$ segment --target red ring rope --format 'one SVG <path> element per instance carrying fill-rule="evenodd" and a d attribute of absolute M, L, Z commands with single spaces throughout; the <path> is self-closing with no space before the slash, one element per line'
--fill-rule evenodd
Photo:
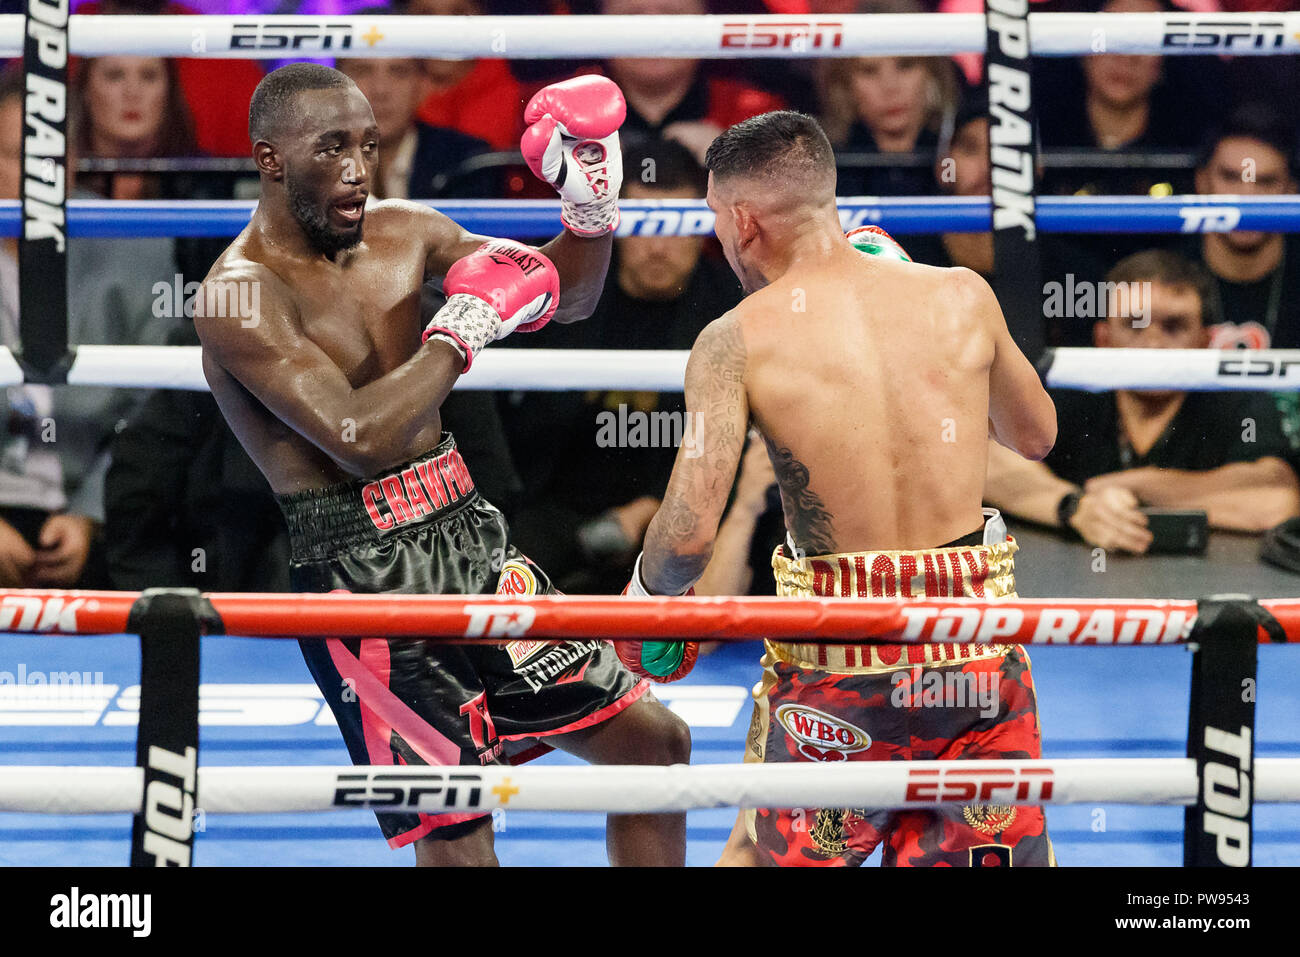
<path fill-rule="evenodd" d="M 496 638 L 689 638 L 702 640 L 813 639 L 833 643 L 875 640 L 919 642 L 980 642 L 1038 644 L 1174 644 L 1186 641 L 1198 606 L 1189 600 L 955 599 L 626 598 L 615 596 L 514 596 L 312 595 L 213 593 L 204 596 L 219 615 L 224 633 L 268 637 L 425 636 L 460 642 Z M 126 632 L 131 608 L 141 595 L 136 592 L 0 590 L 0 631 L 76 634 L 114 634 Z M 1266 600 L 1259 603 L 1279 620 L 1294 642 L 1300 633 L 1300 600 Z"/>

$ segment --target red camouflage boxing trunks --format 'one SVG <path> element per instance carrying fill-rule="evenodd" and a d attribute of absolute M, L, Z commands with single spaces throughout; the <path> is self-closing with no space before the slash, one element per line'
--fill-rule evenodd
<path fill-rule="evenodd" d="M 623 668 L 611 644 L 603 640 L 563 642 L 485 640 L 481 645 L 440 644 L 415 638 L 300 640 L 303 657 L 336 718 L 354 765 L 463 765 L 518 764 L 549 750 L 544 738 L 586 728 L 615 716 L 643 695 L 650 686 Z M 479 494 L 449 433 L 439 446 L 418 460 L 374 478 L 278 497 L 291 534 L 291 584 L 295 591 L 428 594 L 555 594 L 547 575 L 511 545 L 505 517 Z M 450 838 L 488 811 L 466 809 L 438 814 L 410 808 L 375 813 L 390 847 L 401 847 L 430 834 Z M 488 634 L 511 636 L 511 620 L 483 622 Z"/>
<path fill-rule="evenodd" d="M 754 691 L 755 709 L 747 743 L 746 762 L 1034 759 L 1041 757 L 1040 731 L 1029 659 L 1022 646 L 966 643 L 846 645 L 792 644 L 766 641 L 763 679 Z M 810 808 L 745 811 L 750 838 L 767 862 L 788 866 L 859 866 L 883 840 L 883 866 L 1054 866 L 1056 862 L 1041 807 L 974 805 L 930 809 Z M 1015 597 L 1013 554 L 1018 548 L 995 509 L 986 509 L 985 529 L 938 549 L 822 555 L 797 562 L 788 557 L 789 546 L 779 546 L 772 557 L 778 595 L 796 597 Z"/>

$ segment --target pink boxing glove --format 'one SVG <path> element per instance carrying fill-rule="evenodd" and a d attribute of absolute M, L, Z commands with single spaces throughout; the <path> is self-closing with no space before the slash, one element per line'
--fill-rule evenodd
<path fill-rule="evenodd" d="M 556 188 L 562 200 L 562 222 L 575 234 L 586 237 L 601 236 L 616 229 L 619 219 L 617 201 L 622 181 L 622 155 L 617 131 L 626 117 L 626 103 L 620 88 L 607 77 L 588 75 L 552 84 L 537 92 L 526 107 L 524 119 L 528 126 L 521 139 L 521 150 L 530 168 L 536 175 Z"/>
<path fill-rule="evenodd" d="M 559 300 L 559 279 L 557 270 L 549 258 L 536 249 L 508 240 L 491 240 L 451 266 L 442 284 L 448 299 L 424 330 L 423 339 L 437 338 L 452 344 L 465 358 L 464 371 L 468 371 L 476 354 L 489 342 L 501 339 L 514 331 L 533 332 L 543 327 L 557 311 Z"/>

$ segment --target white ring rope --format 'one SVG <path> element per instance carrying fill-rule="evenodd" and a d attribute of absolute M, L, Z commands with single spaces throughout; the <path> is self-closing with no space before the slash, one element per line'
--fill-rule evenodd
<path fill-rule="evenodd" d="M 110 19 L 79 15 L 69 17 L 69 44 L 72 54 L 87 56 L 123 55 L 279 59 L 288 56 L 578 58 L 633 56 L 693 58 L 945 55 L 986 51 L 985 17 L 981 14 L 925 14 L 806 16 L 469 16 L 459 17 L 373 16 L 115 16 Z M 1300 51 L 1300 14 L 1029 13 L 1030 50 L 1034 55 L 1077 56 L 1104 53 L 1270 55 Z M 0 58 L 22 55 L 22 15 L 0 15 Z M 1003 47 L 1019 42 L 1019 20 L 1006 18 Z"/>
<path fill-rule="evenodd" d="M 524 389 L 549 390 L 625 389 L 655 391 L 682 391 L 688 352 L 680 350 L 565 350 L 510 348 L 486 349 L 456 386 L 462 389 L 495 390 Z M 68 383 L 76 385 L 207 390 L 199 346 L 79 346 L 68 374 Z M 21 372 L 8 350 L 0 347 L 0 387 L 22 383 Z"/>
<path fill-rule="evenodd" d="M 543 767 L 199 767 L 196 808 L 212 814 L 326 811 L 354 808 L 432 813 L 503 808 L 508 810 L 643 813 L 731 807 L 842 807 L 893 808 L 975 804 L 1012 805 L 1100 803 L 1147 805 L 1192 805 L 1198 792 L 1195 762 L 1189 758 L 986 761 L 917 761 L 714 765 Z M 0 780 L 0 812 L 78 814 L 140 812 L 143 775 L 140 767 L 4 767 Z M 1255 803 L 1300 802 L 1300 758 L 1274 758 L 1255 760 Z"/>
<path fill-rule="evenodd" d="M 1119 349 L 1056 348 L 1045 378 L 1048 387 L 1097 391 L 1120 389 L 1228 390 L 1233 391 L 1300 389 L 1300 350 Z M 566 350 L 504 347 L 486 350 L 456 387 L 480 390 L 578 390 L 605 389 L 682 392 L 688 351 L 680 350 Z M 79 345 L 66 380 L 72 385 L 207 390 L 201 366 L 201 349 L 196 346 L 119 346 Z M 0 388 L 24 383 L 23 372 L 8 349 L 0 346 Z"/>
<path fill-rule="evenodd" d="M 1269 389 L 1300 389 L 1300 350 L 1216 350 L 1206 349 L 1056 348 L 1045 380 L 1049 387 L 1095 391 L 1122 389 L 1220 390 L 1247 391 Z"/>

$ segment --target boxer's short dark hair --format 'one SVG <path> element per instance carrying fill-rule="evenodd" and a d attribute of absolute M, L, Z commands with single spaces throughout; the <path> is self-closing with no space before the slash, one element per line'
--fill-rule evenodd
<path fill-rule="evenodd" d="M 1169 250 L 1151 249 L 1129 255 L 1112 267 L 1105 277 L 1107 283 L 1122 284 L 1150 282 L 1193 291 L 1199 298 L 1201 323 L 1206 326 L 1212 325 L 1216 320 L 1218 298 L 1215 284 L 1207 271 L 1197 263 Z"/>
<path fill-rule="evenodd" d="M 278 133 L 287 117 L 293 114 L 293 105 L 297 94 L 308 91 L 341 88 L 355 85 L 352 80 L 338 70 L 315 63 L 293 63 L 272 71 L 260 81 L 253 94 L 249 110 L 249 135 L 251 141 L 269 140 Z"/>
<path fill-rule="evenodd" d="M 835 176 L 835 160 L 832 146 L 817 120 L 808 115 L 793 111 L 774 111 L 755 116 L 732 126 L 715 138 L 706 153 L 705 166 L 718 179 L 730 176 L 755 176 L 767 178 L 789 177 L 815 173 Z"/>

